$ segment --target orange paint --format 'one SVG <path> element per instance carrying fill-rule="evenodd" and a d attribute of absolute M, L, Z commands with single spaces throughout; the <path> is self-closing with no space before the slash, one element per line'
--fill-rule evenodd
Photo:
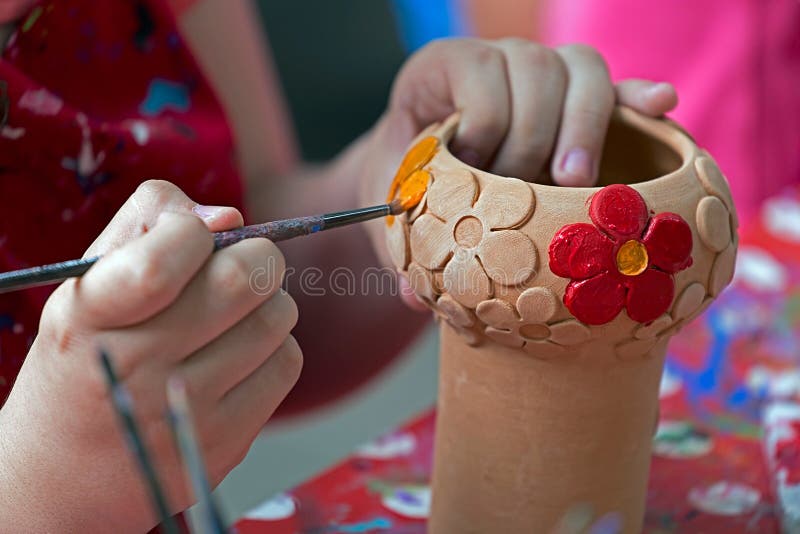
<path fill-rule="evenodd" d="M 386 201 L 388 203 L 399 199 L 404 212 L 414 208 L 420 202 L 426 191 L 430 180 L 430 173 L 421 169 L 435 156 L 439 143 L 437 138 L 430 136 L 421 140 L 409 150 L 400 165 L 391 185 Z M 394 220 L 394 216 L 387 216 L 387 225 L 391 226 Z"/>

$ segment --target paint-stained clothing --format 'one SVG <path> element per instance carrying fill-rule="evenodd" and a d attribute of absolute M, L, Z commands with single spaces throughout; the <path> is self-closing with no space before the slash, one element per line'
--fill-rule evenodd
<path fill-rule="evenodd" d="M 34 4 L 20 21 L 0 60 L 0 209 L 0 270 L 4 271 L 79 257 L 141 182 L 154 177 L 172 181 L 199 203 L 242 207 L 242 186 L 236 167 L 232 135 L 219 102 L 176 29 L 173 10 L 164 2 L 156 0 L 58 0 Z M 52 289 L 40 288 L 0 296 L 0 402 L 5 399 L 35 335 L 42 307 Z"/>

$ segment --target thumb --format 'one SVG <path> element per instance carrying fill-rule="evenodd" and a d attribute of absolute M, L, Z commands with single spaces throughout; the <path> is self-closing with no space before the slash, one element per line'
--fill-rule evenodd
<path fill-rule="evenodd" d="M 103 231 L 85 252 L 84 257 L 98 256 L 118 247 L 146 233 L 156 222 L 161 213 L 168 212 L 192 214 L 203 220 L 209 231 L 215 232 L 234 228 L 243 225 L 243 217 L 236 208 L 221 206 L 207 206 L 201 205 L 191 199 L 179 188 L 170 182 L 159 180 L 149 180 L 142 183 L 115 215 Z"/>

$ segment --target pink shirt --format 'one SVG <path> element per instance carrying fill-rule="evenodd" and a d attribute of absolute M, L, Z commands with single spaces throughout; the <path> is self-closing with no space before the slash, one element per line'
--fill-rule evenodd
<path fill-rule="evenodd" d="M 633 0 L 553 0 L 548 15 L 547 43 L 555 45 L 579 41 L 594 46 L 606 57 L 614 80 L 633 77 L 672 82 L 677 88 L 680 104 L 672 116 L 689 130 L 700 145 L 711 153 L 729 179 L 738 210 L 744 219 L 752 216 L 761 201 L 791 184 L 800 184 L 800 0 L 681 0 L 659 1 Z"/>

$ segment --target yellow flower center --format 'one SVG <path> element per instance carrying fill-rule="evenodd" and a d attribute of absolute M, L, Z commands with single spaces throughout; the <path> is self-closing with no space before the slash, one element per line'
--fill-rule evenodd
<path fill-rule="evenodd" d="M 616 260 L 617 267 L 620 273 L 629 276 L 636 276 L 643 272 L 648 267 L 648 256 L 646 248 L 643 244 L 635 240 L 629 240 L 621 246 L 617 253 Z"/>

